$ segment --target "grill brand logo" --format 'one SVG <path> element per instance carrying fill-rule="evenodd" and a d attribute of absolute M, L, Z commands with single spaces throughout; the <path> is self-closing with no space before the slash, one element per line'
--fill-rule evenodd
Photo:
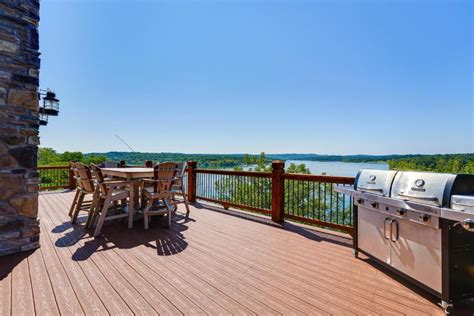
<path fill-rule="evenodd" d="M 414 184 L 416 185 L 410 189 L 416 191 L 424 192 L 427 190 L 424 188 L 425 182 L 423 179 L 417 179 Z"/>
<path fill-rule="evenodd" d="M 366 182 L 369 184 L 375 184 L 376 176 L 374 175 L 370 175 L 369 177 L 369 181 Z"/>

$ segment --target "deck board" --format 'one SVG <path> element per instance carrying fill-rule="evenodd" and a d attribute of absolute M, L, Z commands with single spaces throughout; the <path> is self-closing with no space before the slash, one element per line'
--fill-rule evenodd
<path fill-rule="evenodd" d="M 351 248 L 321 237 L 309 230 L 293 229 L 290 224 L 284 229 L 200 207 L 191 209 L 191 220 L 187 222 L 180 216 L 176 216 L 170 230 L 159 219 L 152 221 L 149 231 L 144 231 L 142 221 L 135 222 L 133 229 L 128 230 L 124 222 L 117 221 L 104 225 L 102 237 L 94 238 L 83 228 L 86 212 L 80 215 L 78 224 L 72 225 L 67 215 L 73 194 L 69 193 L 44 193 L 40 195 L 39 212 L 41 227 L 40 249 L 33 252 L 0 257 L 0 315 L 59 315 L 105 314 L 176 315 L 257 315 L 326 315 L 331 314 L 356 315 L 444 315 L 431 296 L 415 290 L 388 273 L 363 260 L 353 258 Z"/>
<path fill-rule="evenodd" d="M 12 256 L 0 256 L 0 315 L 11 315 L 11 284 L 12 280 L 10 271 L 11 273 L 12 268 L 11 263 Z"/>
<path fill-rule="evenodd" d="M 11 307 L 11 311 L 13 315 L 31 315 L 35 314 L 34 300 L 33 295 L 28 262 L 28 253 L 23 253 L 19 254 L 12 255 L 12 264 L 13 268 L 12 275 L 12 284 Z"/>

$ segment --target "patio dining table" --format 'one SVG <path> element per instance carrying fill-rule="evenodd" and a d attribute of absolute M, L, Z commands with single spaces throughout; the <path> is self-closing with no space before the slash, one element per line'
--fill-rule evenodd
<path fill-rule="evenodd" d="M 134 190 L 134 204 L 136 209 L 139 208 L 139 184 L 141 179 L 152 178 L 154 170 L 153 168 L 137 167 L 128 167 L 124 168 L 101 168 L 102 173 L 106 176 L 119 178 L 124 179 L 128 181 L 132 181 Z"/>

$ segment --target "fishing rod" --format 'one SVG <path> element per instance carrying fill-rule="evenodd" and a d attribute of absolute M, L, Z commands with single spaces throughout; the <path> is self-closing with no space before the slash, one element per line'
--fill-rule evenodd
<path fill-rule="evenodd" d="M 117 134 L 114 135 L 124 144 L 133 152 L 135 152 L 135 150 L 123 139 Z"/>

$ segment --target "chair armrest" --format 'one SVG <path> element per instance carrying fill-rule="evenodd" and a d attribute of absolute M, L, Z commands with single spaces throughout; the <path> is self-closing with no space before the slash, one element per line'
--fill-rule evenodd
<path fill-rule="evenodd" d="M 141 180 L 142 184 L 146 184 L 144 183 L 151 184 L 162 183 L 166 182 L 170 182 L 172 183 L 176 178 L 172 177 L 174 178 L 162 179 L 155 180 L 151 179 L 143 179 Z"/>

